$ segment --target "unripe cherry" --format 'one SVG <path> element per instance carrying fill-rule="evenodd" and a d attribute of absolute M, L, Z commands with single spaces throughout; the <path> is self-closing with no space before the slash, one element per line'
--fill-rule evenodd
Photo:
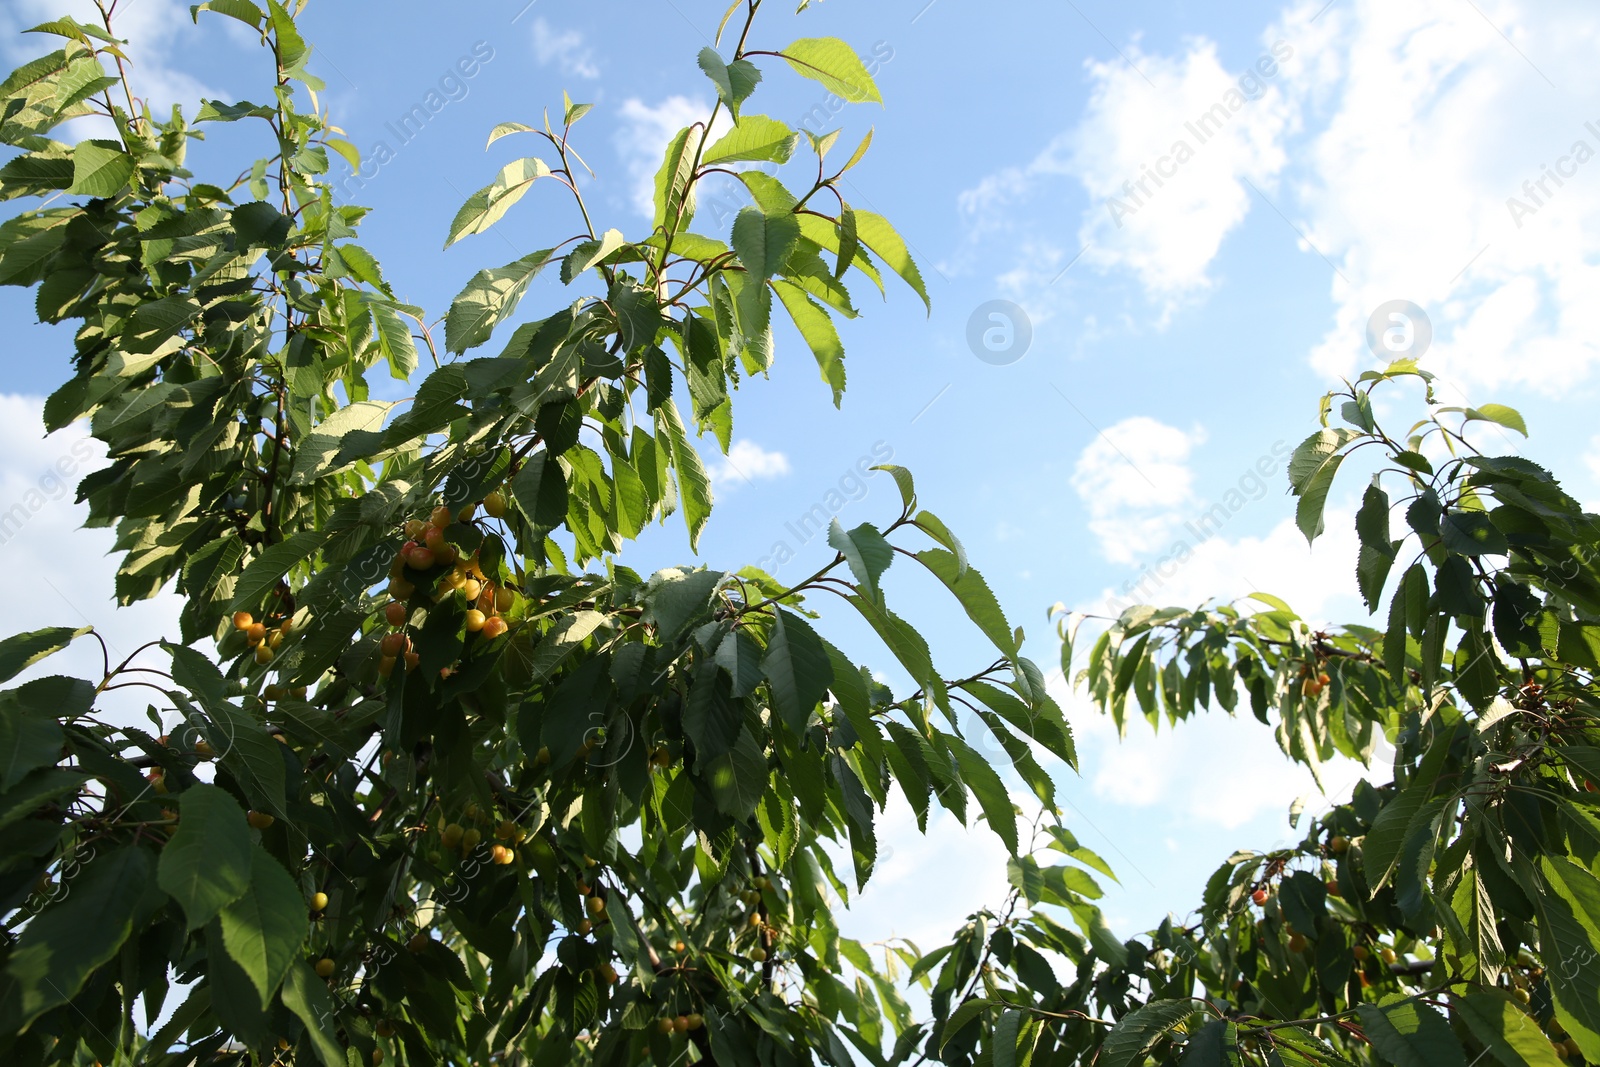
<path fill-rule="evenodd" d="M 233 615 L 232 622 L 235 628 L 241 630 L 247 630 L 253 625 L 255 621 L 253 616 L 250 612 L 244 611 L 240 611 Z"/>
<path fill-rule="evenodd" d="M 502 613 L 511 610 L 515 603 L 516 594 L 510 588 L 502 586 L 495 593 L 495 609 Z"/>
<path fill-rule="evenodd" d="M 499 637 L 507 631 L 508 626 L 503 619 L 497 616 L 486 619 L 481 632 L 485 638 L 492 639 Z"/>
<path fill-rule="evenodd" d="M 450 508 L 441 505 L 434 508 L 430 515 L 430 522 L 434 526 L 441 529 L 449 526 L 454 520 L 455 515 Z"/>
<path fill-rule="evenodd" d="M 470 609 L 465 614 L 465 627 L 468 632 L 478 632 L 484 630 L 488 620 L 482 611 L 475 609 Z"/>
<path fill-rule="evenodd" d="M 430 526 L 427 530 L 423 539 L 426 546 L 437 554 L 447 543 L 443 530 Z"/>

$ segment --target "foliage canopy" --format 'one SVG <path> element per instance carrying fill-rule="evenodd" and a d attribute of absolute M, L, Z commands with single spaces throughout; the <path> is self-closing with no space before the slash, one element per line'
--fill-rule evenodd
<path fill-rule="evenodd" d="M 259 103 L 211 101 L 161 120 L 138 104 L 111 21 L 41 25 L 61 45 L 0 83 L 0 199 L 32 202 L 0 227 L 0 283 L 33 288 L 41 321 L 75 323 L 73 375 L 46 403 L 50 429 L 84 419 L 110 458 L 79 487 L 93 525 L 116 527 L 123 603 L 172 587 L 184 597 L 181 631 L 88 679 L 41 677 L 0 694 L 0 1053 L 11 1063 L 402 1063 L 1129 1064 L 1554 1063 L 1558 1056 L 1600 1060 L 1600 755 L 1592 686 L 1600 664 L 1600 525 L 1534 463 L 1478 453 L 1465 434 L 1474 421 L 1526 432 L 1510 408 L 1438 408 L 1395 439 L 1374 421 L 1373 389 L 1430 375 L 1398 363 L 1331 394 L 1289 469 L 1302 531 L 1315 538 L 1336 472 L 1358 450 L 1383 456 L 1359 514 L 1358 588 L 1385 625 L 1314 629 L 1264 593 L 1256 607 L 1134 608 L 1103 626 L 1075 674 L 1076 627 L 1060 621 L 1062 671 L 1120 725 L 1247 705 L 1314 772 L 1334 758 L 1392 757 L 1393 783 L 1361 786 L 1288 850 L 1232 855 L 1211 880 L 1194 919 L 1119 941 L 1095 904 L 1112 869 L 1061 825 L 1045 757 L 1076 765 L 1071 728 L 1015 628 L 947 525 L 920 505 L 911 472 L 889 466 L 901 504 L 883 523 L 830 529 L 831 563 L 792 587 L 754 568 L 672 567 L 644 577 L 621 562 L 627 542 L 679 512 L 694 548 L 713 508 L 697 435 L 730 445 L 735 391 L 773 365 L 775 308 L 794 322 L 836 404 L 847 384 L 838 321 L 858 314 L 847 283 L 901 281 L 928 300 L 919 270 L 889 222 L 842 199 L 839 179 L 866 155 L 750 110 L 763 77 L 786 69 L 853 103 L 881 100 L 869 72 L 844 41 L 807 37 L 770 52 L 751 45 L 760 0 L 739 0 L 697 63 L 718 94 L 714 112 L 672 138 L 656 180 L 652 228 L 636 240 L 591 222 L 571 137 L 590 106 L 566 100 L 558 124 L 501 123 L 488 138 L 538 142 L 541 154 L 508 162 L 454 216 L 446 244 L 486 232 L 531 192 L 566 190 L 577 227 L 558 244 L 472 276 L 439 324 L 398 296 L 357 236 L 366 211 L 335 200 L 328 152 L 360 162 L 321 110 L 295 3 L 209 0 L 194 17 L 235 19 L 259 33 L 269 79 Z M 1010 894 L 934 948 L 842 938 L 831 909 L 874 874 L 877 818 L 895 791 L 925 824 L 935 805 L 987 825 L 1009 851 Z M 881 584 L 897 558 L 933 574 L 993 651 L 947 676 Z M 264 138 L 266 156 L 232 182 L 209 182 L 185 169 L 186 145 L 211 123 L 241 123 Z M 814 626 L 822 591 L 859 613 L 915 689 L 898 695 Z M 693 230 L 697 189 L 710 173 L 731 174 L 750 195 L 726 236 Z M 0 684 L 94 632 L 64 627 L 0 641 Z M 550 268 L 573 290 L 570 304 L 517 323 L 530 282 Z M 103 712 L 106 692 L 148 692 L 150 731 Z M 817 163 L 798 193 L 766 168 L 799 158 Z M 103 134 L 69 145 L 50 136 L 75 118 Z M 413 391 L 402 403 L 379 399 L 384 371 Z M 972 746 L 979 730 L 1000 740 L 1003 766 Z M 1036 795 L 1031 826 L 1006 783 Z"/>

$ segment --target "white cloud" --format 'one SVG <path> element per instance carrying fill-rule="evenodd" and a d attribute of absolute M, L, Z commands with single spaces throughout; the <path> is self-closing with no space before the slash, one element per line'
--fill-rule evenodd
<path fill-rule="evenodd" d="M 1325 20 L 1326 49 L 1339 60 L 1318 67 L 1301 90 L 1329 106 L 1330 118 L 1312 142 L 1299 192 L 1313 243 L 1338 264 L 1344 277 L 1334 279 L 1335 321 L 1311 359 L 1323 373 L 1349 373 L 1374 361 L 1364 342 L 1366 321 L 1379 304 L 1399 297 L 1419 303 L 1431 316 L 1435 340 L 1426 365 L 1472 389 L 1522 383 L 1553 393 L 1586 374 L 1600 356 L 1600 312 L 1590 296 L 1600 276 L 1600 162 L 1571 159 L 1600 152 L 1600 138 L 1583 120 L 1600 116 L 1592 54 L 1600 35 L 1600 17 L 1591 5 L 1563 2 L 1535 5 L 1505 1 L 1474 6 L 1390 4 L 1361 0 Z M 1285 16 L 1286 34 L 1307 17 L 1304 5 Z M 1513 211 L 1511 197 L 1532 212 Z M 1568 175 L 1548 177 L 1558 163 Z"/>
<path fill-rule="evenodd" d="M 561 31 L 554 29 L 542 18 L 536 18 L 532 25 L 533 44 L 535 57 L 542 67 L 555 63 L 564 74 L 593 80 L 600 76 L 600 71 L 593 61 L 592 50 L 585 46 L 584 34 L 576 30 Z"/>
<path fill-rule="evenodd" d="M 1452 403 L 1472 402 L 1477 394 L 1519 385 L 1556 395 L 1591 375 L 1600 358 L 1600 306 L 1590 297 L 1600 280 L 1600 72 L 1591 59 L 1600 42 L 1600 12 L 1579 0 L 1485 0 L 1479 3 L 1293 0 L 1261 36 L 1258 49 L 1292 51 L 1259 99 L 1246 103 L 1203 145 L 1187 125 L 1214 106 L 1247 68 L 1225 70 L 1216 46 L 1203 38 L 1166 57 L 1123 46 L 1138 70 L 1121 60 L 1088 65 L 1092 96 L 1076 125 L 1050 138 L 1030 162 L 990 175 L 961 197 L 972 237 L 1007 230 L 1020 250 L 1060 201 L 1087 194 L 1078 232 L 1086 263 L 1130 271 L 1146 296 L 1169 312 L 1206 291 L 1223 241 L 1252 210 L 1252 182 L 1274 201 L 1257 212 L 1315 263 L 1327 260 L 1333 313 L 1309 360 L 1320 376 L 1349 375 L 1395 354 L 1367 348 L 1367 322 L 1389 300 L 1412 300 L 1430 316 L 1434 338 L 1425 365 L 1445 378 Z M 1049 314 L 1045 285 L 1076 250 L 1034 240 L 1000 275 L 1007 291 Z M 1186 141 L 1195 154 L 1157 185 L 1138 182 Z M 1110 197 L 1137 209 L 1113 219 Z"/>
<path fill-rule="evenodd" d="M 1147 54 L 1129 44 L 1127 62 L 1088 63 L 1091 98 L 1078 126 L 1054 137 L 1030 163 L 991 174 L 961 196 L 960 203 L 975 236 L 1006 226 L 1005 217 L 1019 200 L 1061 192 L 1060 186 L 1075 178 L 1090 199 L 1078 230 L 1087 263 L 1132 271 L 1153 298 L 1168 305 L 1211 284 L 1205 273 L 1226 235 L 1244 219 L 1253 196 L 1245 180 L 1270 187 L 1286 160 L 1280 141 L 1295 117 L 1278 84 L 1284 75 L 1272 60 L 1273 78 L 1224 69 L 1214 42 L 1201 38 L 1176 58 Z M 1032 249 L 1026 261 L 1051 260 L 1046 266 L 1054 276 L 1061 251 Z M 1014 290 L 1021 281 L 1013 270 L 1008 278 Z"/>
<path fill-rule="evenodd" d="M 756 481 L 774 479 L 790 474 L 790 462 L 783 452 L 769 451 L 747 438 L 734 441 L 728 453 L 715 459 L 708 467 L 715 492 L 726 493 L 744 485 L 752 484 Z"/>
<path fill-rule="evenodd" d="M 1112 425 L 1084 449 L 1076 464 L 1071 483 L 1089 510 L 1089 526 L 1098 538 L 1103 552 L 1111 561 L 1127 563 L 1166 544 L 1183 511 L 1193 505 L 1193 473 L 1187 463 L 1192 449 L 1206 438 L 1201 428 L 1188 433 L 1148 417 L 1135 416 Z"/>
<path fill-rule="evenodd" d="M 647 218 L 653 216 L 654 178 L 661 166 L 665 149 L 679 131 L 696 122 L 702 123 L 711 115 L 711 103 L 703 99 L 674 94 L 652 107 L 637 98 L 628 98 L 619 109 L 623 125 L 616 135 L 615 144 L 627 168 L 630 180 L 630 198 L 636 209 Z M 721 110 L 709 136 L 714 139 L 730 128 L 725 109 Z"/>
<path fill-rule="evenodd" d="M 106 640 L 114 663 L 155 637 L 178 639 L 179 598 L 170 592 L 119 610 L 113 600 L 116 558 L 110 554 L 115 538 L 113 530 L 80 528 L 88 508 L 74 502 L 76 484 L 84 475 L 104 464 L 104 449 L 78 424 L 44 437 L 40 398 L 0 394 L 0 565 L 8 573 L 25 577 L 32 594 L 10 598 L 0 638 L 45 627 L 93 625 Z M 63 673 L 98 681 L 104 672 L 100 646 L 86 637 L 29 670 L 24 678 Z M 142 721 L 145 700 L 117 701 L 115 692 L 102 700 Z"/>

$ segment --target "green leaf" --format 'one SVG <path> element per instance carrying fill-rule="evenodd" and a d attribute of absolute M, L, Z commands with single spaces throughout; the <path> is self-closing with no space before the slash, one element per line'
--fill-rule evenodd
<path fill-rule="evenodd" d="M 680 131 L 669 144 L 661 167 L 655 179 L 653 230 L 665 228 L 669 232 L 686 229 L 695 212 L 694 179 L 695 158 L 704 138 L 704 126 L 698 123 Z"/>
<path fill-rule="evenodd" d="M 446 322 L 446 347 L 449 352 L 463 353 L 488 341 L 496 327 L 514 313 L 532 280 L 553 261 L 553 248 L 535 252 L 502 267 L 479 271 L 453 300 Z"/>
<path fill-rule="evenodd" d="M 335 1035 L 334 1026 L 337 1015 L 326 985 L 315 973 L 305 960 L 295 960 L 290 968 L 283 982 L 282 1002 L 305 1026 L 313 1047 L 324 1067 L 348 1067 L 345 1054 Z"/>
<path fill-rule="evenodd" d="M 330 536 L 327 532 L 307 528 L 296 533 L 286 540 L 270 546 L 252 561 L 238 580 L 235 598 L 228 611 L 258 609 L 262 601 L 295 566 L 313 558 Z"/>
<path fill-rule="evenodd" d="M 1376 1005 L 1365 1003 L 1356 1006 L 1365 1034 L 1376 1050 L 1395 1067 L 1467 1067 L 1467 1061 L 1445 1018 L 1432 1008 L 1411 997 L 1391 993 Z"/>
<path fill-rule="evenodd" d="M 1600 968 L 1594 965 L 1600 957 L 1600 879 L 1567 857 L 1539 856 L 1539 867 L 1551 891 L 1538 895 L 1540 943 L 1547 979 L 1554 992 L 1558 1018 L 1581 1047 L 1587 1060 L 1600 1060 Z"/>
<path fill-rule="evenodd" d="M 0 684 L 9 681 L 26 668 L 64 649 L 74 640 L 91 632 L 92 627 L 73 628 L 63 627 L 53 627 L 15 635 L 0 641 Z"/>
<path fill-rule="evenodd" d="M 538 132 L 535 128 L 522 123 L 513 121 L 500 123 L 493 127 L 486 143 L 486 148 L 493 145 L 496 141 L 504 137 L 519 133 L 533 133 Z"/>
<path fill-rule="evenodd" d="M 1435 740 L 1404 791 L 1389 801 L 1373 821 L 1363 846 L 1363 861 L 1368 882 L 1375 893 L 1387 882 L 1399 860 L 1402 847 L 1418 820 L 1430 814 L 1428 802 L 1449 747 L 1447 735 Z"/>
<path fill-rule="evenodd" d="M 1562 1067 L 1564 1059 L 1556 1055 L 1551 1043 L 1536 1021 L 1521 1009 L 1507 996 L 1496 993 L 1476 993 L 1452 999 L 1452 1008 L 1473 1034 L 1505 1067 Z"/>
<path fill-rule="evenodd" d="M 738 741 L 743 715 L 742 704 L 732 699 L 726 677 L 718 671 L 706 669 L 697 672 L 683 713 L 683 730 L 694 744 L 698 759 L 713 760 L 730 751 Z"/>
<path fill-rule="evenodd" d="M 346 435 L 357 432 L 373 432 L 380 429 L 389 412 L 395 407 L 395 403 L 367 400 L 350 404 L 333 412 L 300 441 L 289 479 L 291 484 L 306 484 L 334 472 Z M 301 531 L 293 536 L 303 538 L 301 546 L 311 546 L 311 552 L 321 545 L 303 536 L 311 531 Z"/>
<path fill-rule="evenodd" d="M 1363 598 L 1370 612 L 1375 611 L 1380 601 L 1382 590 L 1394 560 L 1396 549 L 1390 535 L 1389 502 L 1387 494 L 1374 483 L 1367 488 L 1356 521 L 1360 550 L 1357 570 L 1358 584 Z"/>
<path fill-rule="evenodd" d="M 561 275 L 563 283 L 570 284 L 579 276 L 621 249 L 626 243 L 624 236 L 619 230 L 613 228 L 606 231 L 599 239 L 585 241 L 575 246 L 573 250 L 563 261 Z"/>
<path fill-rule="evenodd" d="M 753 279 L 764 282 L 780 271 L 800 238 L 799 224 L 792 214 L 767 215 L 756 207 L 748 206 L 740 211 L 735 220 L 732 231 L 732 247 Z"/>
<path fill-rule="evenodd" d="M 728 109 L 736 121 L 740 118 L 740 108 L 753 92 L 762 77 L 758 68 L 747 60 L 737 60 L 728 65 L 712 47 L 706 47 L 699 53 L 698 64 L 717 88 L 719 98 Z"/>
<path fill-rule="evenodd" d="M 1509 553 L 1509 545 L 1505 537 L 1483 511 L 1452 509 L 1445 513 L 1440 530 L 1444 546 L 1449 551 L 1463 556 L 1503 555 Z"/>
<path fill-rule="evenodd" d="M 822 379 L 831 386 L 835 406 L 840 407 L 846 383 L 843 345 L 832 317 L 801 288 L 786 280 L 775 280 L 773 287 L 798 330 L 816 359 Z"/>
<path fill-rule="evenodd" d="M 1466 421 L 1488 421 L 1513 430 L 1527 438 L 1528 433 L 1524 419 L 1516 409 L 1496 403 L 1490 403 L 1474 408 L 1465 409 Z"/>
<path fill-rule="evenodd" d="M 1001 1015 L 994 1027 L 992 1038 L 994 1052 L 993 1063 L 994 1067 L 1018 1067 L 1019 1044 L 1025 1040 L 1029 1033 L 1024 1025 L 1026 1017 L 1022 1011 L 1015 1009 L 1007 1009 Z M 1033 1045 L 1030 1040 L 1026 1046 L 1030 1052 Z"/>
<path fill-rule="evenodd" d="M 962 568 L 958 559 L 954 554 L 943 549 L 926 549 L 916 553 L 916 557 L 950 589 L 965 610 L 968 616 L 1002 653 L 1013 658 L 1018 655 L 1015 633 L 1008 623 L 996 598 L 979 572 L 971 568 Z"/>
<path fill-rule="evenodd" d="M 949 1017 L 945 1022 L 942 1035 L 941 1049 L 958 1033 L 979 1016 L 990 1009 L 1002 1006 L 1004 1002 L 984 999 L 971 999 L 962 1003 Z"/>
<path fill-rule="evenodd" d="M 696 551 L 700 534 L 709 518 L 713 501 L 710 481 L 698 452 L 688 440 L 681 418 L 673 401 L 669 398 L 657 409 L 658 437 L 664 432 L 676 473 L 685 522 L 689 532 L 691 550 Z"/>
<path fill-rule="evenodd" d="M 1192 999 L 1153 1001 L 1126 1015 L 1107 1033 L 1096 1061 L 1096 1067 L 1129 1067 L 1141 1061 L 1146 1051 L 1163 1035 L 1192 1014 L 1197 1006 Z"/>
<path fill-rule="evenodd" d="M 180 903 L 190 931 L 205 925 L 226 906 L 239 899 L 251 887 L 252 846 L 245 814 L 233 797 L 217 786 L 201 783 L 189 787 L 179 796 L 180 814 L 178 829 L 160 855 L 157 873 L 158 886 Z"/>
<path fill-rule="evenodd" d="M 768 782 L 768 764 L 760 746 L 747 730 L 741 729 L 733 748 L 708 761 L 704 773 L 718 810 L 741 823 L 748 821 L 754 813 Z"/>
<path fill-rule="evenodd" d="M 922 298 L 931 313 L 931 303 L 921 274 L 904 241 L 885 218 L 872 212 L 856 210 L 854 214 L 859 241 L 872 250 L 907 284 Z"/>
<path fill-rule="evenodd" d="M 791 158 L 800 136 L 782 122 L 763 115 L 746 115 L 739 119 L 734 128 L 706 149 L 702 162 L 707 165 L 717 165 L 738 161 L 785 163 Z"/>
<path fill-rule="evenodd" d="M 206 0 L 191 7 L 192 17 L 197 23 L 199 11 L 209 11 L 228 16 L 241 21 L 253 29 L 259 30 L 265 20 L 265 16 L 258 6 L 250 0 Z"/>
<path fill-rule="evenodd" d="M 727 634 L 718 645 L 714 659 L 718 666 L 729 676 L 732 694 L 736 699 L 742 699 L 755 690 L 765 676 L 761 666 L 762 651 L 759 646 L 742 628 Z"/>
<path fill-rule="evenodd" d="M 1331 456 L 1361 435 L 1355 431 L 1343 428 L 1334 428 L 1318 431 L 1306 439 L 1292 453 L 1288 466 L 1288 476 L 1291 487 L 1297 494 L 1301 493 L 1320 469 L 1325 466 Z"/>
<path fill-rule="evenodd" d="M 911 471 L 901 466 L 887 464 L 871 467 L 875 471 L 884 471 L 890 474 L 895 482 L 901 497 L 904 509 L 909 513 L 916 501 L 914 478 Z"/>
<path fill-rule="evenodd" d="M 71 890 L 27 923 L 4 965 L 0 981 L 0 1029 L 13 1034 L 44 1012 L 71 1000 L 95 970 L 112 959 L 129 936 L 151 874 L 150 852 L 138 846 L 125 846 L 94 860 L 70 883 Z"/>
<path fill-rule="evenodd" d="M 89 140 L 77 144 L 73 154 L 73 181 L 69 194 L 101 198 L 113 197 L 123 191 L 134 174 L 135 166 L 133 158 L 125 153 L 117 142 L 106 140 Z"/>
<path fill-rule="evenodd" d="M 565 520 L 568 509 L 568 492 L 565 475 L 559 463 L 551 459 L 547 451 L 540 449 L 523 460 L 521 467 L 511 481 L 512 494 L 523 514 L 536 528 L 548 530 L 558 528 Z"/>
<path fill-rule="evenodd" d="M 280 748 L 258 721 L 225 698 L 226 683 L 216 665 L 196 649 L 163 643 L 172 658 L 174 680 L 198 698 L 207 715 L 201 717 L 181 694 L 174 694 L 174 699 L 189 710 L 188 720 L 200 729 L 217 753 L 222 764 L 242 786 L 257 809 L 280 817 L 284 812 L 285 767 Z"/>
<path fill-rule="evenodd" d="M 861 524 L 847 533 L 835 517 L 830 524 L 828 543 L 843 555 L 853 575 L 869 597 L 879 601 L 878 580 L 894 561 L 894 549 L 872 524 Z"/>
<path fill-rule="evenodd" d="M 1018 855 L 1019 843 L 1015 808 L 1003 782 L 988 761 L 958 738 L 947 736 L 944 741 L 956 755 L 963 782 L 977 799 L 990 826 L 1006 846 L 1011 855 Z"/>
<path fill-rule="evenodd" d="M 9 791 L 35 769 L 56 765 L 61 759 L 65 736 L 57 716 L 76 713 L 78 708 L 39 706 L 39 702 L 28 698 L 29 690 L 51 681 L 62 682 L 66 679 L 44 679 L 15 691 L 0 693 L 0 793 Z M 88 683 L 76 682 L 80 686 L 88 688 L 91 702 L 94 693 Z"/>
<path fill-rule="evenodd" d="M 1296 512 L 1296 525 L 1310 544 L 1324 532 L 1324 511 L 1328 494 L 1338 470 L 1345 458 L 1341 453 L 1329 457 L 1297 492 L 1300 497 Z"/>
<path fill-rule="evenodd" d="M 774 708 L 796 736 L 803 736 L 812 712 L 825 696 L 832 679 L 832 669 L 824 644 L 805 620 L 779 607 L 774 614 L 772 632 L 762 667 L 770 683 Z"/>
<path fill-rule="evenodd" d="M 407 380 L 419 364 L 413 333 L 401 310 L 403 305 L 368 294 L 364 298 L 372 313 L 380 349 L 389 363 L 391 376 L 398 380 Z"/>
<path fill-rule="evenodd" d="M 1238 1061 L 1234 1055 L 1237 1051 L 1237 1025 L 1226 1019 L 1212 1019 L 1199 1028 L 1198 1032 L 1192 1034 L 1186 1044 L 1181 1067 L 1230 1067 Z"/>
<path fill-rule="evenodd" d="M 267 1005 L 293 963 L 301 956 L 308 931 L 307 907 L 293 879 L 269 853 L 257 845 L 251 852 L 249 892 L 222 909 L 220 917 L 224 943 L 230 957 L 241 966 L 260 996 L 263 1008 Z"/>
<path fill-rule="evenodd" d="M 830 37 L 798 39 L 780 51 L 783 57 L 797 73 L 821 84 L 832 93 L 851 103 L 873 102 L 882 104 L 882 98 L 869 72 L 851 47 L 840 39 Z"/>
<path fill-rule="evenodd" d="M 511 162 L 504 166 L 494 182 L 473 194 L 458 211 L 452 222 L 444 247 L 447 248 L 466 236 L 485 232 L 498 221 L 517 201 L 521 199 L 538 179 L 550 175 L 550 168 L 537 158 L 528 157 Z"/>

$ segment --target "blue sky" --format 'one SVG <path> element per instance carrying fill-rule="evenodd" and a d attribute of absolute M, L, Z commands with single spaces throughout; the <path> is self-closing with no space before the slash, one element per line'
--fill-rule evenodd
<path fill-rule="evenodd" d="M 747 383 L 738 401 L 731 463 L 714 456 L 720 499 L 700 557 L 729 569 L 791 549 L 780 576 L 797 580 L 831 555 L 818 538 L 803 544 L 785 525 L 842 488 L 844 524 L 892 519 L 898 500 L 886 477 L 853 481 L 858 460 L 886 454 L 916 472 L 922 502 L 956 530 L 1043 665 L 1057 656 L 1045 613 L 1054 602 L 1094 612 L 1138 582 L 1162 604 L 1274 591 L 1314 618 L 1358 618 L 1348 522 L 1361 474 L 1336 490 L 1329 535 L 1313 555 L 1293 528 L 1280 457 L 1313 429 L 1318 394 L 1381 358 L 1367 346 L 1367 320 L 1389 301 L 1412 301 L 1432 326 L 1423 364 L 1442 376 L 1442 403 L 1510 402 L 1527 414 L 1533 439 L 1490 440 L 1553 466 L 1580 499 L 1600 500 L 1600 448 L 1592 418 L 1600 305 L 1591 298 L 1600 252 L 1600 165 L 1575 147 L 1600 151 L 1600 73 L 1592 63 L 1600 15 L 1574 1 L 1348 0 L 1238 4 L 829 0 L 798 17 L 774 0 L 756 39 L 774 49 L 799 36 L 841 35 L 873 63 L 887 105 L 840 110 L 845 142 L 875 128 L 874 149 L 844 195 L 893 219 L 924 266 L 933 312 L 901 286 L 843 329 L 850 386 L 839 412 L 796 336 L 784 335 L 771 380 Z M 402 296 L 440 315 L 470 274 L 567 237 L 575 215 L 553 186 L 525 200 L 498 229 L 438 252 L 455 208 L 528 144 L 482 145 L 492 125 L 558 108 L 562 90 L 597 105 L 575 140 L 598 175 L 587 191 L 598 226 L 643 231 L 637 196 L 668 136 L 709 109 L 713 91 L 693 63 L 723 12 L 715 0 L 429 4 L 406 0 L 377 5 L 322 1 L 303 20 L 334 118 L 370 159 L 353 199 L 374 208 L 363 235 Z M 1125 934 L 1196 904 L 1204 876 L 1236 846 L 1268 846 L 1289 836 L 1284 811 L 1311 783 L 1280 760 L 1264 727 L 1219 716 L 1154 738 L 1141 725 L 1122 743 L 1088 710 L 1073 704 L 1083 773 L 1057 768 L 1069 824 L 1123 874 L 1106 907 Z M 998 845 L 947 826 L 924 840 L 892 811 L 891 855 L 854 921 L 862 932 L 936 936 L 1004 885 Z M 52 586 L 11 619 L 16 627 L 88 617 L 131 642 L 175 615 L 165 600 L 113 616 L 103 533 L 74 531 L 77 512 L 50 491 L 30 523 L 0 546 L 0 560 L 42 575 Z M 154 100 L 260 96 L 262 55 L 219 19 L 195 28 L 177 0 L 133 0 L 122 27 Z M 68 335 L 33 323 L 30 294 L 0 289 L 10 348 L 0 368 L 0 502 L 22 499 L 76 439 L 37 440 L 37 400 L 67 374 Z M 924 577 L 896 568 L 887 581 L 891 602 L 925 627 L 946 674 L 987 663 L 981 638 Z M 1029 322 L 1032 344 L 1015 360 L 977 358 L 967 339 L 975 311 L 1008 300 Z M 815 85 L 773 66 L 750 108 L 796 124 L 825 99 Z M 0 54 L 17 63 L 29 53 L 12 32 L 74 2 L 19 0 L 0 12 Z M 625 560 L 642 571 L 689 558 L 681 524 L 651 532 Z M 191 165 L 233 171 L 251 148 L 231 129 L 191 153 Z M 827 632 L 859 657 L 888 666 L 890 657 L 840 611 L 828 611 Z M 438 111 L 403 145 L 391 126 L 432 94 Z M 529 317 L 568 299 L 551 275 L 523 303 Z M 1220 530 L 1189 527 L 1219 500 L 1232 512 Z M 1419 399 L 1406 394 L 1391 418 L 1409 425 Z M 719 210 L 703 203 L 698 226 L 713 232 Z"/>

